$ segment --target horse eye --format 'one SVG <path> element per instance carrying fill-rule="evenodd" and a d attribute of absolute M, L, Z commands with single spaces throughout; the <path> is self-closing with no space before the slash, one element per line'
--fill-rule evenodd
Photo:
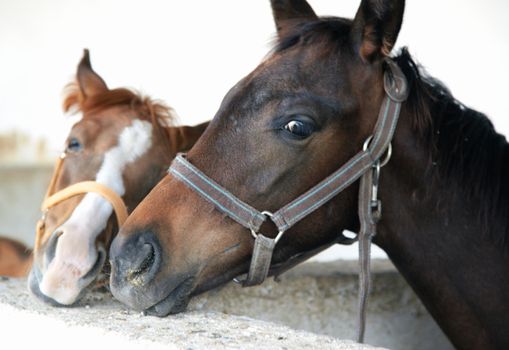
<path fill-rule="evenodd" d="M 67 151 L 74 152 L 81 150 L 82 146 L 80 142 L 75 138 L 71 138 L 68 143 L 67 146 Z"/>
<path fill-rule="evenodd" d="M 283 126 L 284 130 L 301 139 L 309 137 L 315 130 L 314 129 L 314 125 L 310 123 L 297 120 L 292 120 L 285 125 Z"/>

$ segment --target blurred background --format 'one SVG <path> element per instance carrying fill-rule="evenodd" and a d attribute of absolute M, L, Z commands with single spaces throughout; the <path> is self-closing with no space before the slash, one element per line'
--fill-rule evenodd
<path fill-rule="evenodd" d="M 181 124 L 195 124 L 213 117 L 225 93 L 242 77 L 256 67 L 271 47 L 274 29 L 269 1 L 251 0 L 180 1 L 158 0 L 135 1 L 127 0 L 0 0 L 0 234 L 19 239 L 29 245 L 33 245 L 34 225 L 39 216 L 38 208 L 49 180 L 53 162 L 59 153 L 71 125 L 77 119 L 63 115 L 60 107 L 62 89 L 73 77 L 84 48 L 89 48 L 93 67 L 111 87 L 127 86 L 164 101 L 176 109 Z M 443 81 L 460 101 L 489 115 L 498 131 L 504 134 L 509 133 L 509 105 L 505 100 L 509 95 L 509 70 L 505 67 L 509 53 L 509 2 L 505 0 L 430 0 L 426 1 L 408 0 L 404 22 L 397 46 L 408 46 L 418 62 L 422 63 L 429 73 Z M 360 0 L 310 0 L 318 15 L 354 16 Z M 322 259 L 356 257 L 356 247 L 339 247 L 323 255 Z M 383 257 L 383 252 L 376 250 L 374 256 Z"/>

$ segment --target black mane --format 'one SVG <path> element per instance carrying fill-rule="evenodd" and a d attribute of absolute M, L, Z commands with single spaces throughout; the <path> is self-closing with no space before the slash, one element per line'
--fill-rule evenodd
<path fill-rule="evenodd" d="M 448 89 L 438 80 L 427 75 L 423 68 L 414 62 L 406 47 L 392 58 L 400 66 L 407 78 L 410 86 L 410 95 L 405 104 L 413 118 L 413 124 L 417 136 L 423 139 L 424 143 L 430 147 L 428 170 L 432 183 L 429 192 L 444 190 L 479 206 L 479 219 L 482 223 L 483 229 L 498 244 L 506 246 L 509 240 L 509 221 L 507 217 L 509 210 L 509 146 L 504 136 L 497 133 L 492 123 L 484 114 L 469 108 L 454 98 Z M 273 52 L 279 53 L 298 45 L 322 44 L 321 48 L 332 54 L 341 50 L 352 50 L 350 35 L 352 21 L 341 18 L 321 18 L 317 20 L 294 24 L 279 36 Z"/>
<path fill-rule="evenodd" d="M 416 132 L 431 149 L 428 170 L 432 179 L 431 191 L 444 190 L 479 206 L 478 214 L 484 229 L 497 243 L 505 246 L 508 240 L 509 222 L 507 215 L 509 208 L 509 187 L 506 181 L 509 177 L 509 146 L 504 136 L 496 132 L 492 123 L 484 114 L 469 108 L 454 98 L 447 88 L 439 81 L 426 75 L 425 71 L 414 62 L 407 49 L 403 48 L 394 59 L 404 72 L 410 84 L 411 92 L 406 104 L 414 118 L 414 127 Z"/>

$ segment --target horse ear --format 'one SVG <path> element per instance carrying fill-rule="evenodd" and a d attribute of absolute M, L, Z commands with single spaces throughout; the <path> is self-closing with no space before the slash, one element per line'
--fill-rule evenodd
<path fill-rule="evenodd" d="M 362 1 L 354 20 L 352 33 L 354 44 L 362 59 L 366 61 L 372 61 L 377 58 L 382 58 L 389 55 L 396 42 L 402 23 L 405 4 L 405 0 L 362 0 Z"/>
<path fill-rule="evenodd" d="M 80 62 L 78 66 L 77 75 L 77 80 L 81 91 L 85 98 L 99 94 L 108 91 L 108 87 L 104 81 L 92 68 L 88 49 L 84 49 L 83 57 Z"/>
<path fill-rule="evenodd" d="M 279 34 L 284 28 L 285 24 L 292 20 L 303 20 L 316 19 L 318 18 L 313 10 L 306 0 L 271 0 L 271 4 L 276 27 Z"/>

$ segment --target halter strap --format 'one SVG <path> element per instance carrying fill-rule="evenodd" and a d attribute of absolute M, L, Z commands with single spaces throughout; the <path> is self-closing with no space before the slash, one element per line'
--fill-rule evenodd
<path fill-rule="evenodd" d="M 322 206 L 360 178 L 358 211 L 361 229 L 358 235 L 360 272 L 359 277 L 359 310 L 358 341 L 362 342 L 364 337 L 366 305 L 371 284 L 370 271 L 370 243 L 376 232 L 376 224 L 381 216 L 381 202 L 377 199 L 378 181 L 381 166 L 380 157 L 388 150 L 396 128 L 402 104 L 408 97 L 409 91 L 406 78 L 400 68 L 390 58 L 385 61 L 387 69 L 384 74 L 384 88 L 386 93 L 379 112 L 373 135 L 366 140 L 365 147 L 335 172 L 305 193 L 275 212 L 259 211 L 241 200 L 203 173 L 186 159 L 184 154 L 178 154 L 167 171 L 213 204 L 218 209 L 243 226 L 251 230 L 255 240 L 249 271 L 246 279 L 242 281 L 243 287 L 261 284 L 269 273 L 274 247 L 287 230 L 308 215 Z M 259 233 L 259 229 L 268 216 L 280 230 L 275 238 L 269 238 Z M 289 262 L 292 266 L 296 262 L 301 262 L 312 255 L 302 254 Z M 285 267 L 277 267 L 281 271 Z"/>
<path fill-rule="evenodd" d="M 405 77 L 397 65 L 389 59 L 386 62 L 389 69 L 384 76 L 384 86 L 386 93 L 379 114 L 374 134 L 368 148 L 358 153 L 339 169 L 324 180 L 273 214 L 265 211 L 259 211 L 241 200 L 205 174 L 188 161 L 185 154 L 178 154 L 169 168 L 168 172 L 213 204 L 218 209 L 243 226 L 257 233 L 262 225 L 269 216 L 281 233 L 286 231 L 298 222 L 333 198 L 347 187 L 356 181 L 379 160 L 388 147 L 393 137 L 401 107 L 401 102 L 405 100 L 408 94 Z"/>
<path fill-rule="evenodd" d="M 218 209 L 243 226 L 258 233 L 260 227 L 266 219 L 266 216 L 251 206 L 243 202 L 206 175 L 187 160 L 185 154 L 179 153 L 173 161 L 168 172 L 194 190 L 214 205 Z"/>
<path fill-rule="evenodd" d="M 98 194 L 108 201 L 112 206 L 116 216 L 118 226 L 121 226 L 127 218 L 128 214 L 127 208 L 121 197 L 114 191 L 106 186 L 94 181 L 84 181 L 73 184 L 55 193 L 56 184 L 62 170 L 63 163 L 66 156 L 64 151 L 57 160 L 49 186 L 44 199 L 41 205 L 42 216 L 36 226 L 36 232 L 35 247 L 38 247 L 41 237 L 44 232 L 46 215 L 47 211 L 56 205 L 72 197 L 92 192 Z"/>
<path fill-rule="evenodd" d="M 127 209 L 121 197 L 113 190 L 95 181 L 82 181 L 69 186 L 60 191 L 59 191 L 45 199 L 42 204 L 41 209 L 43 211 L 47 210 L 59 203 L 76 196 L 88 193 L 94 193 L 98 194 L 108 201 L 112 206 L 115 212 L 118 224 L 120 226 L 124 223 L 128 215 Z"/>

